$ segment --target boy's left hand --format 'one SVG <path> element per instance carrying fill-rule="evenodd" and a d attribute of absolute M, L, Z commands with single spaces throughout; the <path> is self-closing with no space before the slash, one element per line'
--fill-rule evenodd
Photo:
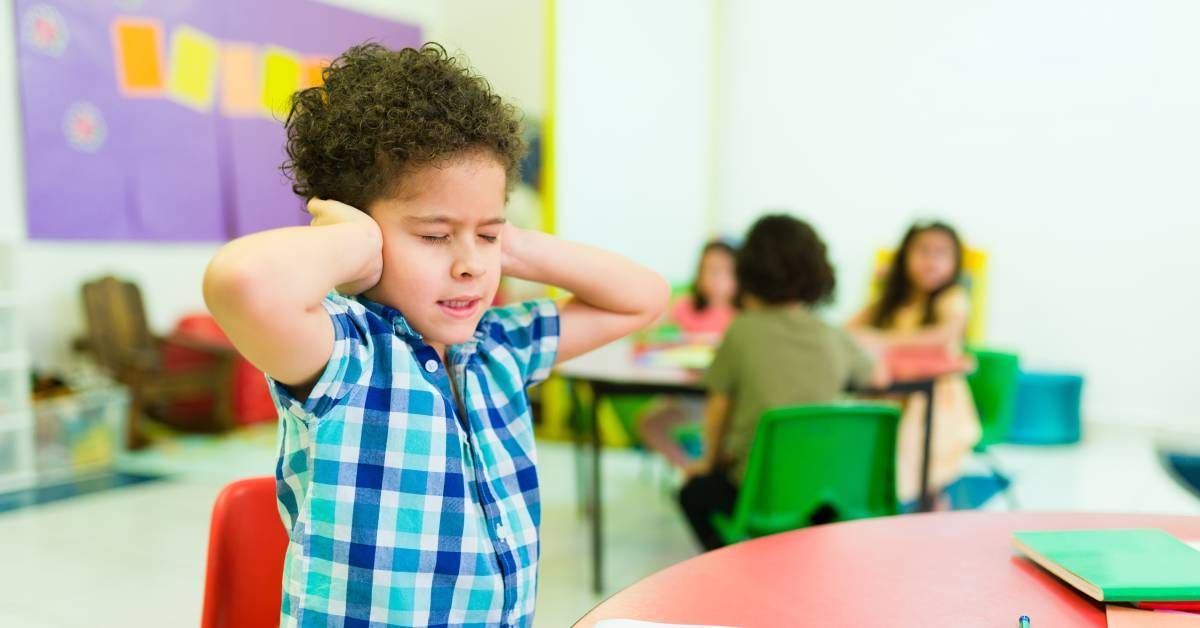
<path fill-rule="evenodd" d="M 558 303 L 561 333 L 556 360 L 562 362 L 627 335 L 649 324 L 664 310 L 669 297 L 669 287 L 664 279 L 652 271 L 630 260 L 592 246 L 565 241 L 540 231 L 521 229 L 507 223 L 500 229 L 500 273 L 505 276 L 555 287 L 571 295 Z"/>
<path fill-rule="evenodd" d="M 523 255 L 528 235 L 526 231 L 515 226 L 511 223 L 505 223 L 501 230 L 500 236 L 501 252 L 501 275 L 521 279 L 531 279 L 529 270 L 523 260 Z"/>

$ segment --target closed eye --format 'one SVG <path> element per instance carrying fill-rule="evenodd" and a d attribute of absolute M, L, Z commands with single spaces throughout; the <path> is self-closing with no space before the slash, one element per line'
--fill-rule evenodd
<path fill-rule="evenodd" d="M 479 237 L 489 243 L 495 243 L 499 236 L 495 236 L 480 234 Z"/>
<path fill-rule="evenodd" d="M 422 235 L 420 236 L 424 241 L 435 242 L 443 242 L 448 241 L 449 237 L 448 235 Z"/>

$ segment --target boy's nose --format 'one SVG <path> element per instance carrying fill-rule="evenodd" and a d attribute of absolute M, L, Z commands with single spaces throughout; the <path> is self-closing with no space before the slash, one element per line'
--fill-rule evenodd
<path fill-rule="evenodd" d="M 451 273 L 454 278 L 468 278 L 481 276 L 485 270 L 480 257 L 473 247 L 468 247 L 468 249 L 461 252 L 456 257 L 451 268 Z"/>

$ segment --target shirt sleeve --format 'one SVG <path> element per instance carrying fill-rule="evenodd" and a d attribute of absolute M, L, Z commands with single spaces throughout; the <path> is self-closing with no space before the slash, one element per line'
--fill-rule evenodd
<path fill-rule="evenodd" d="M 498 321 L 498 329 L 503 338 L 497 339 L 504 343 L 512 353 L 523 382 L 526 387 L 539 383 L 548 377 L 557 357 L 560 335 L 560 323 L 558 305 L 552 299 L 537 299 L 493 309 Z"/>
<path fill-rule="evenodd" d="M 287 386 L 267 376 L 271 391 L 279 408 L 287 410 L 298 416 L 312 416 L 319 419 L 337 405 L 348 393 L 353 383 L 358 381 L 372 358 L 372 343 L 367 311 L 360 303 L 332 293 L 323 300 L 322 305 L 328 314 L 334 331 L 334 341 L 331 355 L 324 369 L 306 398 L 302 400 L 295 397 Z"/>
<path fill-rule="evenodd" d="M 716 352 L 712 363 L 707 370 L 704 377 L 704 383 L 709 392 L 715 394 L 731 394 L 735 391 L 739 369 L 738 362 L 743 350 L 741 346 L 739 327 L 736 319 L 726 331 Z"/>

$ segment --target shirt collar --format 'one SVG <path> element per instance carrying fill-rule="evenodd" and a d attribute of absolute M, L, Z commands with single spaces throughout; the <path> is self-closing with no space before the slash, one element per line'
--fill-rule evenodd
<path fill-rule="evenodd" d="M 412 327 L 405 317 L 398 309 L 372 300 L 361 295 L 351 297 L 367 309 L 389 323 L 396 334 L 410 344 L 426 344 L 422 335 Z M 471 338 L 463 343 L 452 345 L 455 354 L 469 355 L 477 350 L 479 343 L 486 339 L 488 330 L 494 321 L 495 314 L 489 307 L 481 318 Z"/>

